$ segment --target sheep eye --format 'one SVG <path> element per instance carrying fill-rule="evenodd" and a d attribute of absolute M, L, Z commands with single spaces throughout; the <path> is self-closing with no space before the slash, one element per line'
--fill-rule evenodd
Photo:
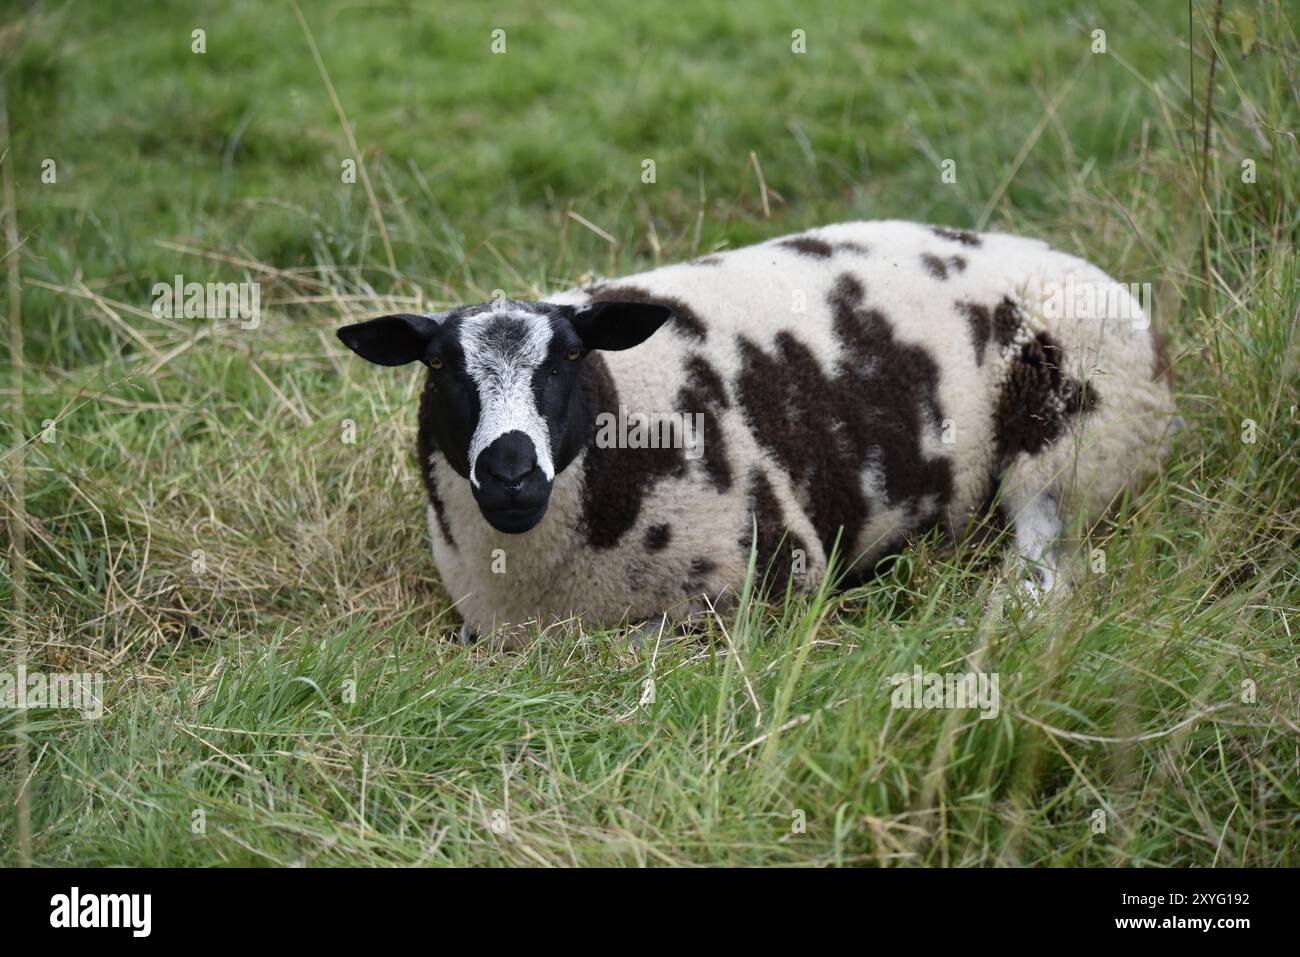
<path fill-rule="evenodd" d="M 443 368 L 443 360 L 439 357 L 435 356 L 428 360 L 427 364 L 430 369 L 435 370 L 439 370 Z"/>
<path fill-rule="evenodd" d="M 580 356 L 580 352 L 578 348 L 573 348 L 568 351 L 566 358 L 570 361 L 576 361 Z"/>

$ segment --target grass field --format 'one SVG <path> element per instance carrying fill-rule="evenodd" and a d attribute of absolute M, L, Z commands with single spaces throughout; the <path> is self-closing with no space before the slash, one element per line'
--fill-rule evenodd
<path fill-rule="evenodd" d="M 185 2 L 8 2 L 0 19 L 7 337 L 1 465 L 0 668 L 104 674 L 105 715 L 0 708 L 0 864 L 509 864 L 1300 865 L 1300 481 L 1296 330 L 1300 314 L 1300 49 L 1294 5 L 1270 0 L 1209 5 L 1172 2 L 842 3 L 691 4 L 315 2 Z M 495 653 L 446 640 L 459 623 L 429 557 L 413 443 L 418 372 L 382 376 L 347 354 L 331 333 L 346 318 L 483 300 L 498 288 L 517 298 L 834 220 L 894 217 L 1027 233 L 1094 260 L 1122 282 L 1150 282 L 1173 360 L 1184 430 L 1160 482 L 1090 533 L 1091 568 L 1062 603 L 1029 613 L 1000 604 L 998 548 L 919 542 L 874 582 L 851 591 L 747 604 L 704 636 L 636 650 L 613 634 L 555 630 L 525 653 Z M 1001 712 L 892 709 L 888 676 L 920 665 L 930 671 L 981 669 L 1001 675 Z M 260 282 L 262 325 L 155 317 L 151 288 L 180 274 L 187 280 Z"/>

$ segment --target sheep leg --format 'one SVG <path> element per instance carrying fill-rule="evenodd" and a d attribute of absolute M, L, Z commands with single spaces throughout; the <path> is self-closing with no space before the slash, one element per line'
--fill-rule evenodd
<path fill-rule="evenodd" d="M 1023 587 L 1034 600 L 1038 600 L 1056 587 L 1059 577 L 1056 549 L 1056 542 L 1062 528 L 1057 498 L 1045 491 L 1041 491 L 1012 504 L 1010 509 L 1015 533 L 1015 545 L 1018 556 L 1017 565 Z"/>

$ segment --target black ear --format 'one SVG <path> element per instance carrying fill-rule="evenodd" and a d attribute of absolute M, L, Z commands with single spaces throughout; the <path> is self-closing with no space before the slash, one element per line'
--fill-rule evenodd
<path fill-rule="evenodd" d="M 634 302 L 598 302 L 569 307 L 569 319 L 588 350 L 624 350 L 644 342 L 672 316 L 672 311 L 667 306 Z"/>
<path fill-rule="evenodd" d="M 336 331 L 339 339 L 353 351 L 368 361 L 385 366 L 396 366 L 406 364 L 424 357 L 439 329 L 437 322 L 426 316 L 403 314 L 396 314 L 342 327 Z"/>

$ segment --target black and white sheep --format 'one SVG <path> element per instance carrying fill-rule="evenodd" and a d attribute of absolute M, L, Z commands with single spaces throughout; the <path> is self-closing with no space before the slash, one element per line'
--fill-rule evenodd
<path fill-rule="evenodd" d="M 422 361 L 429 367 L 420 406 L 418 452 L 430 501 L 428 515 L 435 562 L 468 627 L 480 633 L 516 633 L 524 623 L 576 619 L 588 624 L 686 619 L 742 585 L 752 547 L 770 581 L 811 588 L 823 575 L 836 542 L 851 579 L 869 574 L 878 559 L 935 526 L 957 536 L 997 493 L 1022 557 L 1043 588 L 1054 583 L 1053 543 L 1066 520 L 1092 521 L 1126 487 L 1134 488 L 1159 467 L 1173 410 L 1165 360 L 1148 317 L 1131 293 L 1089 263 L 1030 239 L 890 221 L 838 224 L 556 295 L 544 302 L 500 300 L 437 314 L 388 316 L 341 328 L 339 338 L 360 356 L 386 366 Z"/>

